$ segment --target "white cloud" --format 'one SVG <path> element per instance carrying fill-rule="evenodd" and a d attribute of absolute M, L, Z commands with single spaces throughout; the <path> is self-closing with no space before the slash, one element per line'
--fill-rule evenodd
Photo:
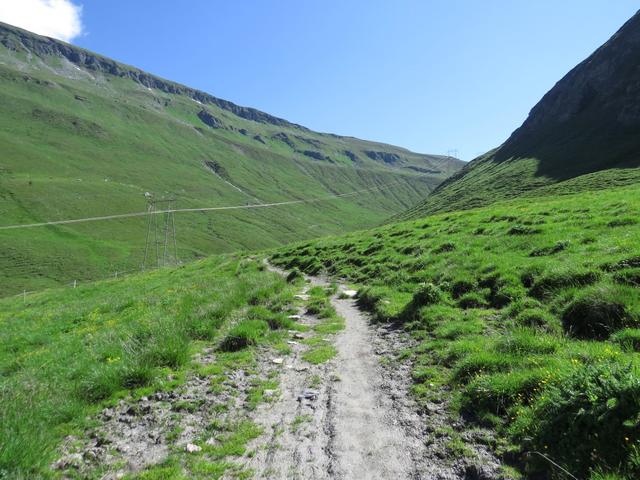
<path fill-rule="evenodd" d="M 72 0 L 0 0 L 0 21 L 25 29 L 38 34 L 56 38 L 67 42 L 71 41 L 82 33 L 83 29 L 81 17 L 82 13 L 82 6 L 74 4 Z"/>

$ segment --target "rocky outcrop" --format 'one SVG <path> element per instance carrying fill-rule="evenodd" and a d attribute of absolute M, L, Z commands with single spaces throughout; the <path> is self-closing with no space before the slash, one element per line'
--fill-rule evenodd
<path fill-rule="evenodd" d="M 426 168 L 410 165 L 405 167 L 406 168 L 420 173 L 431 174 L 438 174 L 443 173 L 439 170 L 438 170 Z"/>
<path fill-rule="evenodd" d="M 367 156 L 373 160 L 378 161 L 383 161 L 384 163 L 393 165 L 400 161 L 400 156 L 396 154 L 387 152 L 379 151 L 374 151 L 368 150 L 364 152 Z"/>
<path fill-rule="evenodd" d="M 357 155 L 353 152 L 349 150 L 344 150 L 343 154 L 344 153 L 352 162 L 357 162 L 360 160 Z"/>
<path fill-rule="evenodd" d="M 219 119 L 218 119 L 208 111 L 203 109 L 197 114 L 199 119 L 208 126 L 212 128 L 225 128 Z"/>
<path fill-rule="evenodd" d="M 279 133 L 273 135 L 272 138 L 276 140 L 278 140 L 286 144 L 290 147 L 294 149 L 296 148 L 296 145 L 287 134 L 283 132 L 279 132 Z"/>
<path fill-rule="evenodd" d="M 317 140 L 310 138 L 298 135 L 294 135 L 296 139 L 313 147 L 318 149 L 322 149 L 324 145 L 323 143 Z"/>
<path fill-rule="evenodd" d="M 533 108 L 525 121 L 498 150 L 495 157 L 495 161 L 503 161 L 513 157 L 533 157 L 542 159 L 544 174 L 569 167 L 583 173 L 620 165 L 640 165 L 640 157 L 637 153 L 640 141 L 636 131 L 640 126 L 640 13 L 637 13 L 615 34 L 591 55 L 565 75 Z M 572 164 L 580 162 L 585 168 Z"/>
<path fill-rule="evenodd" d="M 317 151 L 307 150 L 306 150 L 299 152 L 306 156 L 313 159 L 317 160 L 326 161 L 331 161 L 330 157 L 320 152 Z"/>

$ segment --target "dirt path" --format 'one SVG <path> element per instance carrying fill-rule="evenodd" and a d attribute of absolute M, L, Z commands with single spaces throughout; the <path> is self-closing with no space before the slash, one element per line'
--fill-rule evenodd
<path fill-rule="evenodd" d="M 198 375 L 193 372 L 176 388 L 137 399 L 128 398 L 102 410 L 96 419 L 96 426 L 80 437 L 68 437 L 62 446 L 60 459 L 52 465 L 53 469 L 72 474 L 66 478 L 95 478 L 96 467 L 101 473 L 101 478 L 115 480 L 128 473 L 162 463 L 169 455 L 185 460 L 191 442 L 201 442 L 205 427 L 215 421 L 219 424 L 232 424 L 240 420 L 251 420 L 262 428 L 263 433 L 250 442 L 243 457 L 228 457 L 237 468 L 229 468 L 224 479 L 236 479 L 239 471 L 252 474 L 255 479 L 354 480 L 393 480 L 416 479 L 450 480 L 501 479 L 500 465 L 486 446 L 494 442 L 491 432 L 469 427 L 461 420 L 452 418 L 448 411 L 449 391 L 433 386 L 433 401 L 419 408 L 410 392 L 412 364 L 401 353 L 413 344 L 406 334 L 388 325 L 374 326 L 351 298 L 341 298 L 342 286 L 330 300 L 339 316 L 344 319 L 345 328 L 336 334 L 321 334 L 312 327 L 326 321 L 309 314 L 301 306 L 297 322 L 310 327 L 308 332 L 290 331 L 288 342 L 291 352 L 281 357 L 273 347 L 259 350 L 257 365 L 247 370 L 242 367 L 227 372 L 218 388 L 211 388 L 215 373 Z M 325 363 L 313 364 L 305 360 L 304 354 L 321 343 L 335 347 L 336 356 Z M 263 390 L 263 400 L 253 409 L 247 407 L 252 385 L 268 379 L 279 381 L 277 390 Z M 204 369 L 216 362 L 216 350 L 211 346 L 194 357 L 194 363 Z M 316 286 L 327 287 L 329 283 L 319 278 L 309 278 L 299 295 L 305 301 L 309 289 Z"/>
<path fill-rule="evenodd" d="M 280 397 L 277 401 L 263 405 L 255 412 L 254 421 L 263 426 L 268 433 L 256 441 L 254 457 L 246 459 L 256 478 L 283 479 L 376 479 L 383 480 L 422 479 L 473 479 L 496 478 L 499 465 L 482 445 L 472 445 L 474 461 L 449 455 L 445 444 L 451 440 L 439 428 L 450 423 L 445 403 L 431 405 L 421 413 L 409 393 L 411 365 L 396 361 L 399 350 L 407 346 L 407 339 L 400 333 L 388 328 L 374 328 L 365 314 L 358 309 L 353 299 L 340 299 L 337 294 L 331 299 L 337 313 L 345 319 L 346 328 L 335 336 L 334 345 L 338 353 L 333 360 L 318 366 L 309 366 L 300 358 L 307 346 L 293 344 L 293 353 L 285 359 L 280 378 Z M 318 320 L 301 312 L 300 323 L 312 325 Z M 311 277 L 310 286 L 327 286 L 326 281 Z"/>

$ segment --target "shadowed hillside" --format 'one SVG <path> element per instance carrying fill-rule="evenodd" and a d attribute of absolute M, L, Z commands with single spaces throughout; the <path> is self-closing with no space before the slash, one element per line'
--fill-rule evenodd
<path fill-rule="evenodd" d="M 422 203 L 403 216 L 408 217 L 441 211 L 485 205 L 496 200 L 526 194 L 543 195 L 545 191 L 535 192 L 539 188 L 596 172 L 603 172 L 601 176 L 592 176 L 580 183 L 583 189 L 597 189 L 612 185 L 637 182 L 640 178 L 640 173 L 636 169 L 640 164 L 640 138 L 637 133 L 640 126 L 640 14 L 636 14 L 606 43 L 573 69 L 552 88 L 531 111 L 527 119 L 503 145 L 477 158 L 442 184 Z M 571 189 L 576 189 L 573 181 Z"/>

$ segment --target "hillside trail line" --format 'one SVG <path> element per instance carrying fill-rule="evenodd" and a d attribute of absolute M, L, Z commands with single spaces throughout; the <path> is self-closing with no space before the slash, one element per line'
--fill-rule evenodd
<path fill-rule="evenodd" d="M 254 478 L 287 479 L 375 479 L 381 480 L 498 478 L 490 474 L 497 468 L 496 461 L 483 451 L 479 456 L 489 467 L 473 466 L 470 471 L 467 465 L 443 455 L 445 438 L 434 438 L 435 427 L 450 421 L 443 405 L 435 405 L 428 411 L 420 410 L 409 393 L 411 382 L 411 366 L 407 363 L 381 360 L 396 357 L 399 350 L 407 346 L 407 338 L 389 326 L 374 327 L 366 314 L 359 310 L 353 298 L 344 298 L 345 287 L 341 285 L 331 301 L 338 314 L 345 320 L 345 328 L 330 339 L 338 353 L 333 359 L 320 365 L 308 365 L 301 358 L 307 346 L 292 342 L 292 354 L 285 358 L 280 372 L 279 399 L 262 405 L 254 413 L 253 420 L 264 428 L 265 434 L 254 442 L 252 457 L 246 459 L 247 467 L 254 470 Z M 306 277 L 307 283 L 300 294 L 305 295 L 309 288 L 316 286 L 327 287 L 330 282 L 320 277 Z M 319 319 L 301 310 L 299 322 L 312 327 Z M 268 265 L 269 269 L 284 275 L 284 271 Z"/>

